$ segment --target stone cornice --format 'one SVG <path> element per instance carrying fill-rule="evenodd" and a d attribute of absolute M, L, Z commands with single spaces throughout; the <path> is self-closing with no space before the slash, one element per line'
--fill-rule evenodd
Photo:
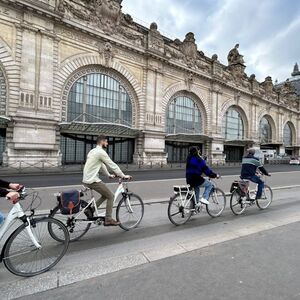
<path fill-rule="evenodd" d="M 185 73 L 191 73 L 199 78 L 205 79 L 219 84 L 222 86 L 250 97 L 254 97 L 262 101 L 298 114 L 300 112 L 292 108 L 282 106 L 278 103 L 273 102 L 250 91 L 240 87 L 238 87 L 215 76 L 206 72 L 199 70 L 192 69 L 185 65 L 176 62 L 162 55 L 146 49 L 146 47 L 141 48 L 116 37 L 112 37 L 106 34 L 86 26 L 82 26 L 79 22 L 64 18 L 62 13 L 54 10 L 54 8 L 39 1 L 25 0 L 0 0 L 0 2 L 15 8 L 18 10 L 25 9 L 30 12 L 34 12 L 38 15 L 53 20 L 55 23 L 80 32 L 89 36 L 96 38 L 101 39 L 121 48 L 141 55 L 145 57 L 150 57 L 160 61 L 169 66 L 177 69 Z M 59 39 L 57 34 L 42 30 L 41 33 L 45 34 L 52 38 Z M 36 28 L 22 22 L 21 27 L 36 31 Z M 213 60 L 208 57 L 204 56 L 201 59 L 213 65 Z M 149 32 L 149 30 L 143 26 L 135 23 L 139 27 L 145 32 Z M 221 63 L 218 62 L 224 71 L 227 67 Z M 166 42 L 172 41 L 166 37 L 162 36 Z"/>

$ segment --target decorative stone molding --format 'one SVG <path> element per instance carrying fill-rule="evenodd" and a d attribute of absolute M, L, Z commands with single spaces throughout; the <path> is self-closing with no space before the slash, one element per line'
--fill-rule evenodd
<path fill-rule="evenodd" d="M 145 105 L 145 96 L 138 82 L 130 72 L 122 65 L 116 61 L 112 61 L 111 68 L 102 67 L 106 64 L 100 56 L 90 55 L 86 55 L 75 58 L 66 63 L 59 69 L 57 77 L 58 80 L 55 85 L 54 92 L 54 96 L 57 100 L 61 99 L 62 111 L 61 119 L 66 121 L 67 101 L 67 97 L 73 83 L 82 76 L 89 73 L 99 72 L 103 72 L 121 82 L 124 86 L 133 102 L 133 123 L 135 127 L 143 128 L 145 119 L 144 115 Z"/>

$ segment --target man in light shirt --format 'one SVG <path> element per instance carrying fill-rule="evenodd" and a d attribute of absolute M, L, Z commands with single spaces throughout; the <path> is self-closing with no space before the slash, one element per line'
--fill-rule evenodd
<path fill-rule="evenodd" d="M 107 137 L 103 136 L 99 136 L 97 139 L 97 147 L 91 150 L 88 154 L 86 163 L 84 167 L 83 176 L 83 184 L 89 188 L 94 190 L 102 196 L 96 202 L 98 208 L 103 202 L 107 201 L 106 208 L 106 215 L 104 225 L 107 226 L 116 226 L 121 223 L 112 218 L 114 196 L 105 183 L 103 183 L 99 177 L 98 173 L 100 172 L 109 177 L 112 178 L 118 177 L 126 179 L 131 179 L 132 177 L 124 174 L 121 170 L 110 158 L 105 150 L 108 146 L 108 142 Z M 109 169 L 113 174 L 108 173 L 108 169 Z"/>

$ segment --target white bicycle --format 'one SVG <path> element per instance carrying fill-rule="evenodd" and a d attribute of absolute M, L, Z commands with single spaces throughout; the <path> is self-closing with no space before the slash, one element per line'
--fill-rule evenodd
<path fill-rule="evenodd" d="M 86 234 L 90 228 L 92 224 L 98 225 L 98 226 L 102 225 L 105 220 L 105 212 L 101 213 L 97 207 L 93 191 L 90 189 L 85 187 L 79 192 L 82 197 L 90 195 L 87 201 L 81 199 L 80 204 L 80 210 L 78 213 L 70 215 L 64 215 L 61 213 L 60 194 L 56 194 L 58 201 L 58 205 L 51 211 L 49 216 L 61 220 L 66 226 L 70 234 L 70 241 L 74 241 L 78 240 Z M 119 179 L 119 184 L 114 196 L 114 204 L 117 204 L 116 214 L 116 218 L 120 223 L 120 227 L 124 230 L 128 231 L 137 227 L 140 223 L 144 215 L 144 204 L 141 198 L 137 195 L 129 191 L 127 183 L 123 183 L 123 179 Z M 59 241 L 58 236 L 57 239 Z"/>
<path fill-rule="evenodd" d="M 62 222 L 49 217 L 44 217 L 38 218 L 34 217 L 34 209 L 32 209 L 33 202 L 38 198 L 37 192 L 29 194 L 34 196 L 30 206 L 31 214 L 26 215 L 20 203 L 15 203 L 6 218 L 4 223 L 0 229 L 0 241 L 4 235 L 11 227 L 16 220 L 20 220 L 22 223 L 8 238 L 3 246 L 0 258 L 0 262 L 3 262 L 7 269 L 14 274 L 20 276 L 28 277 L 37 275 L 47 271 L 56 265 L 61 259 L 67 251 L 69 242 L 69 235 L 68 231 Z M 24 186 L 20 191 L 20 200 L 24 200 L 28 196 Z M 59 243 L 52 235 L 59 236 Z"/>
<path fill-rule="evenodd" d="M 174 186 L 174 195 L 170 199 L 168 207 L 168 217 L 171 223 L 177 226 L 185 224 L 192 216 L 201 213 L 205 206 L 207 213 L 212 217 L 219 217 L 225 209 L 226 205 L 226 196 L 224 192 L 219 188 L 217 186 L 216 182 L 211 179 L 209 179 L 213 184 L 213 188 L 210 194 L 209 199 L 209 203 L 208 205 L 196 202 L 196 197 L 194 189 L 189 186 Z"/>

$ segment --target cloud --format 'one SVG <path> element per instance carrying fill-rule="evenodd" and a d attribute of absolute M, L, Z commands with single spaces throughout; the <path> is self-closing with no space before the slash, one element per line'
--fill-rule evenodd
<path fill-rule="evenodd" d="M 296 0 L 255 0 L 249 1 L 239 0 L 123 0 L 123 11 L 130 13 L 135 19 L 147 26 L 153 21 L 157 22 L 161 32 L 171 38 L 178 38 L 183 39 L 186 33 L 190 31 L 194 32 L 200 49 L 208 56 L 217 53 L 221 61 L 226 64 L 228 52 L 236 43 L 240 43 L 240 51 L 243 55 L 247 66 L 246 70 L 248 74 L 256 73 L 258 79 L 262 80 L 269 75 L 282 81 L 289 77 L 295 62 L 300 62 L 300 1 Z"/>

